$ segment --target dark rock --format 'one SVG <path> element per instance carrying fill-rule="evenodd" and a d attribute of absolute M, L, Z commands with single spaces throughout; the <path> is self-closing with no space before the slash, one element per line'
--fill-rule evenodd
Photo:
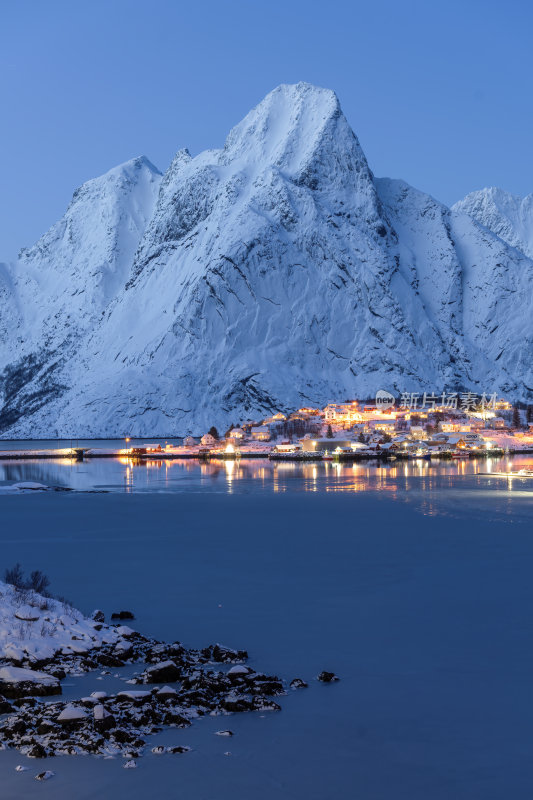
<path fill-rule="evenodd" d="M 339 681 L 338 677 L 334 672 L 323 671 L 317 676 L 319 681 L 327 683 L 332 682 Z"/>
<path fill-rule="evenodd" d="M 185 692 L 180 695 L 180 699 L 184 705 L 190 706 L 193 705 L 203 705 L 208 704 L 209 699 L 207 693 L 201 690 L 190 690 L 192 691 Z"/>
<path fill-rule="evenodd" d="M 105 617 L 104 613 L 100 610 L 95 610 L 91 615 L 91 619 L 98 623 L 104 623 L 105 621 Z"/>
<path fill-rule="evenodd" d="M 125 646 L 116 646 L 113 651 L 112 657 L 125 661 L 132 658 L 134 654 L 133 646 Z"/>
<path fill-rule="evenodd" d="M 116 725 L 115 717 L 105 709 L 103 705 L 99 704 L 93 708 L 94 727 L 98 732 L 103 733 L 113 729 Z"/>
<path fill-rule="evenodd" d="M 118 694 L 115 699 L 117 703 L 129 705 L 143 705 L 152 701 L 152 696 L 150 692 L 125 691 Z"/>
<path fill-rule="evenodd" d="M 26 756 L 33 758 L 44 758 L 48 755 L 45 749 L 40 743 L 35 743 L 28 752 Z"/>
<path fill-rule="evenodd" d="M 284 693 L 283 685 L 278 679 L 267 679 L 258 681 L 255 680 L 251 683 L 253 688 L 256 692 L 267 695 L 278 695 Z"/>
<path fill-rule="evenodd" d="M 20 680 L 0 679 L 0 693 L 7 698 L 14 699 L 25 697 L 40 696 L 48 696 L 61 694 L 61 687 L 58 680 L 52 676 L 41 673 L 34 673 L 35 676 L 43 675 L 42 682 L 36 677 L 26 680 Z"/>
<path fill-rule="evenodd" d="M 25 721 L 19 718 L 12 723 L 10 727 L 11 733 L 19 734 L 23 734 L 27 731 L 28 727 Z"/>
<path fill-rule="evenodd" d="M 130 733 L 122 729 L 118 728 L 113 732 L 113 737 L 116 742 L 120 744 L 125 744 L 132 743 L 136 740 L 136 735 Z"/>
<path fill-rule="evenodd" d="M 168 700 L 177 700 L 178 694 L 176 690 L 170 687 L 165 686 L 156 693 L 156 698 L 158 701 L 165 702 Z"/>
<path fill-rule="evenodd" d="M 123 610 L 123 611 L 118 612 L 114 612 L 111 617 L 111 619 L 127 620 L 131 620 L 135 619 L 135 618 L 132 612 Z"/>
<path fill-rule="evenodd" d="M 307 688 L 308 684 L 303 680 L 299 678 L 296 678 L 292 680 L 290 684 L 290 688 L 294 689 Z"/>
<path fill-rule="evenodd" d="M 216 644 L 210 648 L 206 648 L 203 652 L 209 653 L 208 658 L 209 656 L 213 662 L 230 663 L 245 660 L 249 657 L 247 651 L 241 650 L 235 650 Z"/>
<path fill-rule="evenodd" d="M 124 666 L 124 661 L 116 655 L 114 655 L 107 653 L 100 653 L 97 657 L 98 663 L 102 666 L 115 668 Z"/>
<path fill-rule="evenodd" d="M 184 728 L 190 726 L 191 723 L 190 720 L 185 717 L 181 714 L 174 711 L 170 710 L 164 713 L 163 720 L 164 725 L 174 725 Z"/>
<path fill-rule="evenodd" d="M 1 697 L 0 698 L 0 715 L 4 714 L 8 714 L 12 712 L 13 711 L 13 707 L 5 698 Z"/>
<path fill-rule="evenodd" d="M 252 698 L 248 696 L 243 696 L 229 695 L 221 700 L 221 707 L 225 710 L 231 712 L 243 712 L 252 710 L 254 706 Z"/>
<path fill-rule="evenodd" d="M 47 780 L 53 777 L 55 773 L 53 771 L 47 770 L 45 771 L 40 773 L 35 776 L 35 779 L 41 781 Z"/>
<path fill-rule="evenodd" d="M 254 696 L 253 701 L 253 709 L 260 711 L 281 711 L 281 706 L 273 701 L 268 699 L 263 696 Z"/>
<path fill-rule="evenodd" d="M 157 663 L 147 668 L 144 674 L 144 679 L 146 683 L 170 683 L 179 680 L 181 676 L 181 671 L 173 661 L 169 660 L 167 661 Z"/>
<path fill-rule="evenodd" d="M 52 722 L 48 720 L 43 720 L 38 723 L 36 730 L 36 733 L 40 735 L 45 735 L 57 729 L 57 725 Z"/>
<path fill-rule="evenodd" d="M 51 675 L 55 677 L 59 680 L 63 680 L 66 676 L 66 674 L 65 670 L 60 667 L 54 667 L 50 672 Z"/>
<path fill-rule="evenodd" d="M 22 697 L 14 700 L 13 703 L 16 706 L 20 708 L 26 707 L 33 708 L 38 702 L 32 697 Z"/>

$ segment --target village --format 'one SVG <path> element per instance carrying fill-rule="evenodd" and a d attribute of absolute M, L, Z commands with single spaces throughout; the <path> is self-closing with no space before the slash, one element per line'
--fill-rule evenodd
<path fill-rule="evenodd" d="M 132 449 L 132 455 L 167 458 L 185 457 L 230 459 L 261 457 L 276 460 L 355 460 L 377 458 L 388 460 L 422 458 L 464 458 L 502 455 L 506 453 L 533 453 L 533 421 L 532 406 L 520 411 L 505 400 L 494 398 L 490 405 L 469 403 L 467 407 L 449 407 L 435 403 L 430 407 L 413 408 L 406 406 L 384 408 L 375 403 L 365 403 L 355 400 L 343 403 L 332 403 L 321 409 L 304 407 L 287 414 L 279 412 L 259 421 L 245 421 L 230 427 L 223 435 L 213 428 L 199 438 L 185 436 L 182 445 L 155 445 Z"/>

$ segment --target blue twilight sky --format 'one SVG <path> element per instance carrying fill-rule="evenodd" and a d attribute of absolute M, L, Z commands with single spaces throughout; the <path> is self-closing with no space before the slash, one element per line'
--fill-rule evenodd
<path fill-rule="evenodd" d="M 533 191 L 531 160 L 533 110 L 531 32 L 533 28 L 533 5 L 526 0 L 448 0 L 444 2 L 405 0 L 331 0 L 324 2 L 289 0 L 258 2 L 239 0 L 182 2 L 165 0 L 0 0 L 0 221 L 0 260 L 13 259 L 21 246 L 28 246 L 62 215 L 77 185 L 136 155 L 145 154 L 163 171 L 178 148 L 186 146 L 193 153 L 222 145 L 229 128 L 278 83 L 303 80 L 334 89 L 376 175 L 402 178 L 449 204 L 475 189 L 495 184 L 522 196 Z"/>

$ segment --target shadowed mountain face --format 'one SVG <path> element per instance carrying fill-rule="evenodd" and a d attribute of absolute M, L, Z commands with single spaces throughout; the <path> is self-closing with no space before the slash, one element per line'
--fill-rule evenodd
<path fill-rule="evenodd" d="M 240 416 L 258 418 L 270 411 L 372 394 L 379 388 L 401 391 L 438 391 L 461 387 L 525 398 L 533 396 L 533 291 L 533 262 L 499 230 L 495 233 L 467 207 L 452 211 L 401 181 L 376 180 L 333 92 L 304 84 L 277 87 L 231 131 L 223 148 L 192 156 L 180 150 L 163 176 L 144 157 L 130 162 L 79 188 L 63 218 L 13 265 L 0 265 L 0 431 L 3 436 L 161 434 L 201 430 L 214 423 L 222 426 Z"/>

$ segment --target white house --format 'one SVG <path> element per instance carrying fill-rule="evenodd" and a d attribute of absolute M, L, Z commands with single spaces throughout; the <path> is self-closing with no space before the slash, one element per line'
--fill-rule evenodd
<path fill-rule="evenodd" d="M 494 417 L 491 421 L 491 427 L 494 429 L 504 429 L 507 427 L 504 419 L 500 417 Z"/>
<path fill-rule="evenodd" d="M 369 429 L 376 431 L 380 431 L 391 434 L 395 431 L 396 425 L 394 420 L 390 421 L 378 420 L 372 420 L 368 422 Z"/>
<path fill-rule="evenodd" d="M 361 422 L 363 418 L 356 402 L 351 403 L 346 403 L 336 404 L 334 403 L 328 404 L 324 410 L 324 417 L 326 422 L 333 423 L 344 424 L 357 422 Z"/>
<path fill-rule="evenodd" d="M 264 425 L 260 426 L 256 426 L 251 428 L 251 435 L 253 440 L 260 441 L 268 441 L 270 438 L 270 431 L 268 426 Z"/>
<path fill-rule="evenodd" d="M 279 412 L 272 416 L 263 420 L 263 425 L 274 424 L 279 423 L 284 421 L 288 418 L 283 413 Z"/>
<path fill-rule="evenodd" d="M 189 447 L 195 446 L 197 444 L 195 439 L 191 436 L 186 436 L 188 437 L 185 437 L 183 442 L 184 446 Z"/>
<path fill-rule="evenodd" d="M 213 446 L 217 443 L 216 442 L 215 438 L 209 433 L 205 433 L 201 438 L 201 444 L 204 446 Z"/>

